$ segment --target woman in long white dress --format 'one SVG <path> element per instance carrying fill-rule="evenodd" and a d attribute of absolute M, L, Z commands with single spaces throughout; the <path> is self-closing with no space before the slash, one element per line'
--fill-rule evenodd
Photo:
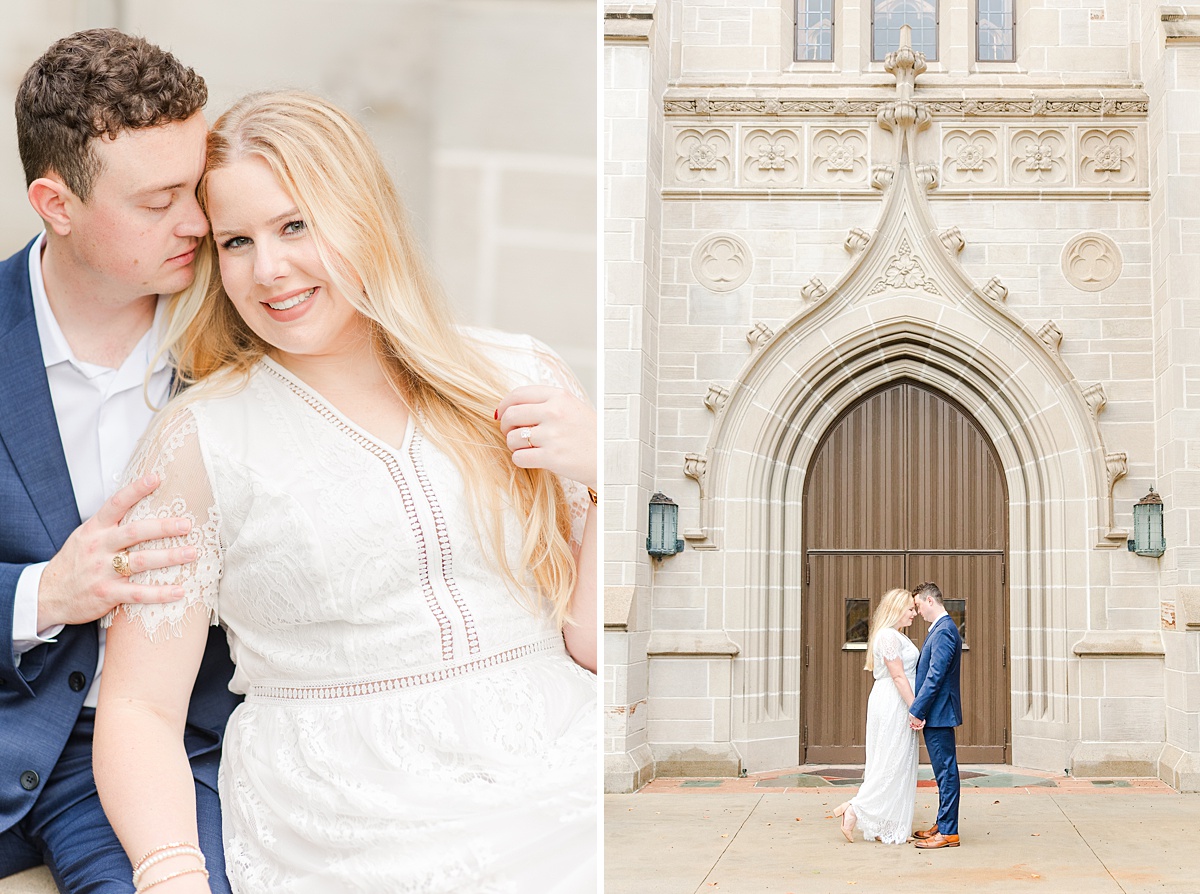
<path fill-rule="evenodd" d="M 225 625 L 236 670 L 230 688 L 246 695 L 227 727 L 220 772 L 226 864 L 234 892 L 583 892 L 596 890 L 595 416 L 564 364 L 532 338 L 453 328 L 411 242 L 392 184 L 361 126 L 326 102 L 302 93 L 247 96 L 216 122 L 199 194 L 214 231 L 198 252 L 197 285 L 179 298 L 170 341 L 181 381 L 195 383 L 167 405 L 129 474 L 156 474 L 163 483 L 129 517 L 187 517 L 196 561 L 152 575 L 185 590 L 177 604 L 124 606 L 112 615 L 95 746 L 96 781 L 106 811 L 136 870 L 134 884 L 159 894 L 208 891 L 180 730 L 209 623 Z"/>
<path fill-rule="evenodd" d="M 836 808 L 835 815 L 842 817 L 842 831 L 848 841 L 853 841 L 853 831 L 857 825 L 866 840 L 876 839 L 886 844 L 903 844 L 910 838 L 914 816 L 919 743 L 916 731 L 909 726 L 908 708 L 914 700 L 915 670 L 921 652 L 902 631 L 909 626 L 917 613 L 911 591 L 893 588 L 884 595 L 872 618 L 865 669 L 873 672 L 874 682 L 868 701 L 866 731 L 866 759 L 863 782 L 856 796 Z"/>

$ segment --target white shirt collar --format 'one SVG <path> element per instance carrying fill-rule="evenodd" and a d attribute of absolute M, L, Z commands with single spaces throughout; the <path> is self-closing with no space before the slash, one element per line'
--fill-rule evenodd
<path fill-rule="evenodd" d="M 104 367 L 82 361 L 75 356 L 68 343 L 50 305 L 43 278 L 41 261 L 45 235 L 44 230 L 34 241 L 29 252 L 29 274 L 35 317 L 44 364 L 47 369 L 61 363 L 68 362 L 89 378 L 107 371 Z M 165 321 L 168 302 L 167 297 L 159 295 L 151 328 L 134 348 L 126 362 L 134 359 L 141 361 L 136 366 L 145 371 L 158 348 L 160 335 L 165 332 Z M 168 366 L 165 353 L 157 358 L 153 371 L 159 372 Z"/>

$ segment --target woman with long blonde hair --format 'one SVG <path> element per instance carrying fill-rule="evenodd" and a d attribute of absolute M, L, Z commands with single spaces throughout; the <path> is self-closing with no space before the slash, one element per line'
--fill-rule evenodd
<path fill-rule="evenodd" d="M 177 298 L 168 346 L 184 390 L 164 410 L 128 474 L 156 474 L 164 483 L 130 513 L 131 520 L 177 514 L 193 521 L 192 532 L 171 544 L 191 548 L 194 562 L 145 576 L 185 591 L 177 604 L 124 606 L 109 617 L 108 655 L 96 733 L 96 779 L 105 809 L 135 868 L 134 885 L 170 892 L 207 891 L 181 726 L 208 624 L 225 626 L 236 668 L 231 688 L 247 696 L 227 726 L 220 771 L 226 863 L 233 891 L 578 891 L 595 889 L 596 417 L 562 361 L 531 338 L 457 328 L 420 256 L 379 156 L 358 123 L 322 99 L 302 92 L 246 96 L 214 124 L 199 194 L 213 231 L 198 250 L 196 283 Z"/>
<path fill-rule="evenodd" d="M 837 807 L 834 814 L 842 818 L 842 832 L 849 842 L 857 825 L 867 840 L 876 839 L 884 843 L 903 844 L 909 839 L 915 807 L 916 779 L 919 745 L 915 730 L 909 726 L 908 707 L 913 703 L 915 674 L 919 651 L 902 631 L 910 625 L 917 613 L 912 593 L 904 588 L 891 589 L 883 595 L 872 617 L 864 669 L 873 673 L 874 683 L 868 700 L 866 735 L 866 761 L 862 785 L 855 797 Z"/>

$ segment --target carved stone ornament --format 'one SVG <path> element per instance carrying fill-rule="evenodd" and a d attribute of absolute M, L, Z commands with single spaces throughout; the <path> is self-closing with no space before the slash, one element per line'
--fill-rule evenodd
<path fill-rule="evenodd" d="M 928 190 L 933 189 L 938 185 L 939 171 L 937 166 L 932 164 L 919 164 L 915 166 L 915 171 L 918 181 Z"/>
<path fill-rule="evenodd" d="M 725 233 L 718 233 L 709 236 L 698 243 L 692 255 L 692 273 L 699 284 L 714 292 L 729 292 L 741 286 L 749 277 L 753 264 L 753 258 L 749 246 L 737 235 Z"/>
<path fill-rule="evenodd" d="M 962 251 L 965 246 L 965 241 L 962 236 L 960 229 L 955 225 L 939 233 L 939 240 L 952 254 L 956 254 Z"/>
<path fill-rule="evenodd" d="M 943 132 L 943 176 L 947 186 L 962 185 L 995 185 L 1000 183 L 1001 175 L 999 141 L 998 132 L 987 129 L 965 129 L 953 128 Z"/>
<path fill-rule="evenodd" d="M 1106 405 L 1107 399 L 1102 383 L 1096 383 L 1083 390 L 1083 396 L 1089 407 L 1093 416 L 1096 418 Z"/>
<path fill-rule="evenodd" d="M 746 337 L 754 352 L 760 349 L 774 336 L 773 330 L 763 322 L 757 322 L 752 329 L 748 331 Z"/>
<path fill-rule="evenodd" d="M 709 387 L 704 399 L 704 403 L 707 408 L 714 413 L 719 413 L 729 398 L 730 393 L 728 389 L 713 382 Z"/>
<path fill-rule="evenodd" d="M 871 172 L 871 184 L 874 189 L 885 190 L 893 181 L 895 174 L 895 170 L 893 166 L 889 164 L 877 164 L 872 167 Z"/>
<path fill-rule="evenodd" d="M 1105 458 L 1108 483 L 1109 496 L 1111 500 L 1112 490 L 1118 480 L 1122 478 L 1126 475 L 1128 470 L 1127 463 L 1127 456 L 1124 452 L 1106 454 Z"/>
<path fill-rule="evenodd" d="M 1091 292 L 1100 291 L 1112 285 L 1119 277 L 1123 264 L 1122 256 L 1119 248 L 1111 238 L 1100 232 L 1085 232 L 1076 236 L 1067 243 L 1062 253 L 1061 264 L 1064 276 L 1074 287 Z"/>
<path fill-rule="evenodd" d="M 731 159 L 732 141 L 728 132 L 720 129 L 703 130 L 688 127 L 677 132 L 675 138 L 676 161 L 675 166 L 676 179 L 682 183 L 708 183 L 727 182 L 732 180 L 732 163 Z"/>
<path fill-rule="evenodd" d="M 991 300 L 997 303 L 1003 302 L 1007 297 L 1009 290 L 1001 281 L 998 277 L 993 276 L 985 283 L 981 289 L 982 293 Z"/>
<path fill-rule="evenodd" d="M 1052 321 L 1047 321 L 1037 332 L 1038 338 L 1055 354 L 1059 354 L 1063 335 L 1061 329 Z"/>
<path fill-rule="evenodd" d="M 754 129 L 746 135 L 744 146 L 743 173 L 747 183 L 798 183 L 800 175 L 800 139 L 795 132 L 788 130 L 776 130 Z"/>
<path fill-rule="evenodd" d="M 1040 184 L 1047 185 L 1067 184 L 1069 177 L 1067 158 L 1067 139 L 1064 131 L 1056 130 L 1036 131 L 1022 128 L 1012 135 L 1010 171 L 1014 183 L 1020 185 Z"/>
<path fill-rule="evenodd" d="M 1077 98 L 1050 99 L 1030 97 L 1023 99 L 932 99 L 922 101 L 922 106 L 935 116 L 958 120 L 969 117 L 1012 117 L 1019 118 L 1042 117 L 1119 117 L 1143 119 L 1149 114 L 1149 102 L 1145 99 L 1108 100 L 1097 97 L 1081 96 Z M 840 116 L 875 119 L 881 108 L 891 103 L 876 99 L 816 99 L 794 98 L 753 99 L 715 98 L 671 98 L 664 98 L 663 112 L 669 116 L 732 114 L 743 116 L 783 116 L 816 117 Z"/>
<path fill-rule="evenodd" d="M 847 252 L 853 254 L 857 253 L 863 250 L 871 240 L 872 236 L 868 231 L 856 227 L 851 229 L 844 243 L 844 247 Z"/>
<path fill-rule="evenodd" d="M 1136 141 L 1132 131 L 1125 129 L 1104 130 L 1092 129 L 1081 133 L 1079 145 L 1079 176 L 1081 184 L 1109 184 L 1126 185 L 1134 183 L 1138 178 L 1138 166 L 1136 156 Z"/>
<path fill-rule="evenodd" d="M 685 476 L 698 481 L 702 481 L 707 465 L 707 459 L 705 455 L 694 453 L 687 453 L 684 457 L 684 465 L 683 469 Z"/>
<path fill-rule="evenodd" d="M 817 132 L 812 139 L 812 156 L 811 173 L 814 183 L 832 184 L 851 183 L 865 184 L 868 174 L 867 150 L 868 146 L 866 132 L 859 130 L 844 130 L 824 129 Z"/>
<path fill-rule="evenodd" d="M 890 258 L 882 276 L 877 280 L 868 293 L 872 295 L 889 289 L 900 290 L 920 289 L 935 296 L 941 294 L 935 283 L 929 278 L 920 259 L 913 255 L 908 238 L 904 236 L 900 241 L 897 253 Z"/>
<path fill-rule="evenodd" d="M 814 277 L 800 289 L 803 297 L 806 302 L 813 302 L 819 300 L 828 294 L 829 290 L 819 278 Z"/>

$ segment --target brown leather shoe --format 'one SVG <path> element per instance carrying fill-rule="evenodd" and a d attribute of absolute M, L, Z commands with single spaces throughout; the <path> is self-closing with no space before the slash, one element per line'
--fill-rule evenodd
<path fill-rule="evenodd" d="M 931 838 L 938 834 L 939 830 L 937 824 L 935 823 L 928 829 L 924 829 L 913 832 L 913 837 L 919 840 L 923 840 Z"/>
<path fill-rule="evenodd" d="M 916 842 L 915 847 L 923 849 L 934 849 L 946 847 L 958 847 L 960 843 L 958 835 L 943 835 L 939 833 L 931 837 Z"/>

